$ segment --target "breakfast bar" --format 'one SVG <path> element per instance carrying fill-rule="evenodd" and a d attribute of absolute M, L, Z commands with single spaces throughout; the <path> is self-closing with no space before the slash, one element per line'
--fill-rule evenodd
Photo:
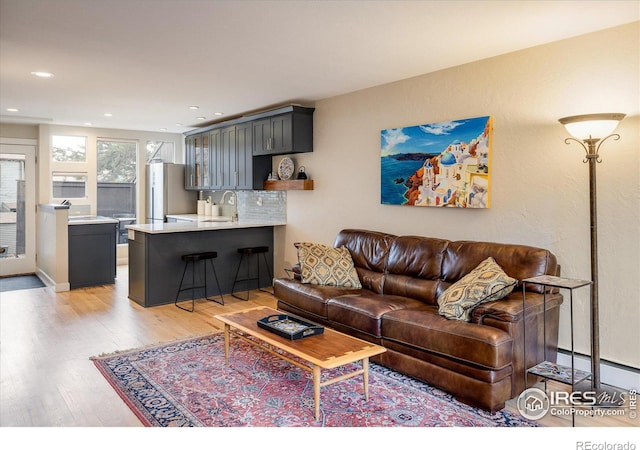
<path fill-rule="evenodd" d="M 177 292 L 185 262 L 180 258 L 185 254 L 203 252 L 217 252 L 218 256 L 214 261 L 216 271 L 222 294 L 230 294 L 240 258 L 237 248 L 259 246 L 268 246 L 267 259 L 273 268 L 273 227 L 286 225 L 284 221 L 254 220 L 241 220 L 237 221 L 210 221 L 139 224 L 127 226 L 129 238 L 129 298 L 141 305 L 147 307 L 173 303 Z M 271 286 L 272 282 L 267 273 L 261 273 L 260 279 L 252 288 Z M 211 286 L 206 295 L 216 295 L 215 287 Z M 190 294 L 186 292 L 180 295 L 180 299 L 190 298 Z"/>

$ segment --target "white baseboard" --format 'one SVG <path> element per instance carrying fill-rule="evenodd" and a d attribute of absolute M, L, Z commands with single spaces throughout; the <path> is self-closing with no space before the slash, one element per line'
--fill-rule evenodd
<path fill-rule="evenodd" d="M 48 288 L 53 289 L 54 292 L 64 292 L 70 290 L 70 283 L 68 282 L 61 283 L 57 283 L 45 272 L 42 269 L 38 268 L 36 270 L 36 275 Z"/>
<path fill-rule="evenodd" d="M 600 369 L 600 375 L 601 383 L 626 390 L 634 389 L 640 392 L 640 372 L 633 369 L 608 363 L 601 360 Z M 591 363 L 589 357 L 582 355 L 574 355 L 575 368 L 589 372 L 591 372 Z M 571 367 L 571 357 L 570 353 L 563 350 L 559 350 L 557 360 L 558 364 Z"/>

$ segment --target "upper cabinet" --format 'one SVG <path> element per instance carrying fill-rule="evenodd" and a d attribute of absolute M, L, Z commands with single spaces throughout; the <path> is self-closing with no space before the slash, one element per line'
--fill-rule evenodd
<path fill-rule="evenodd" d="M 309 111 L 305 108 L 286 113 L 254 121 L 253 124 L 253 134 L 254 140 L 253 155 L 278 155 L 311 152 L 313 151 L 313 110 Z"/>
<path fill-rule="evenodd" d="M 220 189 L 261 189 L 271 169 L 271 156 L 276 155 L 309 152 L 313 152 L 313 116 L 314 108 L 295 106 L 287 106 L 272 110 L 218 123 L 198 130 L 194 130 L 185 134 L 186 165 L 185 184 L 187 189 L 197 190 Z"/>
<path fill-rule="evenodd" d="M 209 138 L 208 134 L 199 134 L 186 137 L 185 143 L 186 152 L 185 177 L 185 188 L 190 189 L 202 189 L 210 184 L 210 165 L 209 142 Z"/>

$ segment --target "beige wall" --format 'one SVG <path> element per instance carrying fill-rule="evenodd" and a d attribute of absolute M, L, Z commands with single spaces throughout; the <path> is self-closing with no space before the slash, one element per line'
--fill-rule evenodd
<path fill-rule="evenodd" d="M 38 139 L 38 126 L 36 125 L 15 124 L 11 123 L 0 123 L 0 137 L 10 138 L 31 139 Z"/>
<path fill-rule="evenodd" d="M 297 260 L 293 243 L 304 239 L 331 245 L 339 229 L 357 227 L 400 234 L 414 234 L 452 239 L 467 239 L 526 244 L 548 248 L 556 254 L 566 277 L 590 279 L 588 166 L 583 163 L 584 150 L 577 144 L 565 145 L 567 134 L 557 119 L 565 116 L 597 112 L 622 112 L 627 114 L 617 131 L 621 140 L 605 142 L 601 150 L 602 163 L 598 165 L 598 195 L 600 263 L 601 358 L 640 368 L 639 330 L 640 302 L 640 162 L 639 87 L 640 23 L 636 23 L 328 99 L 317 102 L 314 121 L 314 153 L 295 155 L 296 164 L 304 165 L 315 184 L 315 191 L 288 191 L 288 225 L 279 237 L 287 267 Z M 494 116 L 491 209 L 463 210 L 380 205 L 380 130 L 385 129 L 481 116 Z M 576 351 L 589 353 L 588 290 L 574 294 Z M 568 300 L 561 310 L 560 347 L 570 349 Z"/>

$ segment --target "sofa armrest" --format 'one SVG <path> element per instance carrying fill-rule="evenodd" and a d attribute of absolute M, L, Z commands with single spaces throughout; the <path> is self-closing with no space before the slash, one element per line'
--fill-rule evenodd
<path fill-rule="evenodd" d="M 507 297 L 503 299 L 482 304 L 475 308 L 472 314 L 471 323 L 483 323 L 484 317 L 489 317 L 506 322 L 518 322 L 522 320 L 523 307 L 527 316 L 542 314 L 545 301 L 543 294 L 530 292 L 527 291 L 525 301 L 523 306 L 523 292 L 512 293 Z M 563 300 L 562 294 L 556 293 L 547 293 L 546 298 L 546 309 L 549 310 L 561 304 Z"/>
<path fill-rule="evenodd" d="M 288 276 L 292 279 L 301 280 L 302 278 L 302 272 L 301 267 L 299 263 L 295 263 L 292 267 L 284 269 Z"/>

